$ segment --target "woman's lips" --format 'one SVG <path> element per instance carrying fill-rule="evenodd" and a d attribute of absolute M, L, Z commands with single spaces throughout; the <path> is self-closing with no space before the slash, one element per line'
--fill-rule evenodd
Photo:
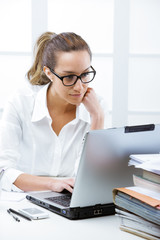
<path fill-rule="evenodd" d="M 78 97 L 76 98 L 81 97 L 82 97 L 82 93 L 78 93 L 80 94 L 69 94 L 73 97 Z"/>

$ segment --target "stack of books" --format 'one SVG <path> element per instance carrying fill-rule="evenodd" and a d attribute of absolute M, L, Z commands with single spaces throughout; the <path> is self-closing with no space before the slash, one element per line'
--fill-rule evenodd
<path fill-rule="evenodd" d="M 113 199 L 116 206 L 116 214 L 120 219 L 120 229 L 127 232 L 140 236 L 146 239 L 155 240 L 160 239 L 160 154 L 149 154 L 145 155 L 131 155 L 129 165 L 134 165 L 135 167 L 139 167 L 143 169 L 141 176 L 133 175 L 134 186 L 121 188 L 117 188 L 113 190 Z"/>

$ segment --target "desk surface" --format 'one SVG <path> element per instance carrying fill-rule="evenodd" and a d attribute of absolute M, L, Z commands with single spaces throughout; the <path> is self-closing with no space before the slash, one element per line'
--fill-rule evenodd
<path fill-rule="evenodd" d="M 119 219 L 114 216 L 108 216 L 89 219 L 81 220 L 69 220 L 63 217 L 43 209 L 48 212 L 50 217 L 48 219 L 28 221 L 20 217 L 20 222 L 17 222 L 5 211 L 9 208 L 13 208 L 17 210 L 21 208 L 28 207 L 34 207 L 41 208 L 38 206 L 36 206 L 25 199 L 18 202 L 4 201 L 0 201 L 0 239 L 3 240 L 30 240 L 35 239 L 42 240 L 49 240 L 53 239 L 60 240 L 64 239 L 64 238 L 72 240 L 85 240 L 89 238 L 93 240 L 141 240 L 142 238 L 136 236 L 122 231 L 119 228 Z"/>

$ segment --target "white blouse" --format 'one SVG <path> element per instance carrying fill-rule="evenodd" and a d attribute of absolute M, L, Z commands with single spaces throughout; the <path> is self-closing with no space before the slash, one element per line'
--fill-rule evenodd
<path fill-rule="evenodd" d="M 51 126 L 52 121 L 48 111 L 46 95 L 49 84 L 43 86 L 27 86 L 26 88 L 19 90 L 17 94 L 13 97 L 8 102 L 3 114 L 0 127 L 0 169 L 4 168 L 5 172 L 2 178 L 2 188 L 9 191 L 14 190 L 18 190 L 13 183 L 20 174 L 24 172 L 35 175 L 48 176 L 74 176 L 76 167 L 79 161 L 82 149 L 84 137 L 86 133 L 90 128 L 90 115 L 82 103 L 78 108 L 77 106 L 76 114 L 76 118 L 64 126 L 57 137 Z M 102 99 L 99 99 L 101 106 L 107 114 L 106 105 Z"/>

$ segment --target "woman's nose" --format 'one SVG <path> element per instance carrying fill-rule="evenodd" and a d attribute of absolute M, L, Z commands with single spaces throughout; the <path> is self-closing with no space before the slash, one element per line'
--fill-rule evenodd
<path fill-rule="evenodd" d="M 80 90 L 83 88 L 83 84 L 81 80 L 82 79 L 78 79 L 74 86 L 74 89 L 79 91 Z"/>

